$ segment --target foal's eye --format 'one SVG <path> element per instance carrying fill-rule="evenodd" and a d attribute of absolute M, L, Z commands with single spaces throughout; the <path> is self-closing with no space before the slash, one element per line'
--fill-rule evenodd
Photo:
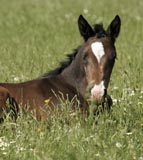
<path fill-rule="evenodd" d="M 112 58 L 113 60 L 117 60 L 115 59 L 117 58 L 115 54 Z"/>
<path fill-rule="evenodd" d="M 88 63 L 88 55 L 86 53 L 83 57 L 83 61 L 85 65 L 86 64 Z"/>
<path fill-rule="evenodd" d="M 112 54 L 111 58 L 109 59 L 114 60 L 117 58 L 115 53 L 113 54 Z"/>
<path fill-rule="evenodd" d="M 110 56 L 109 63 L 112 67 L 113 66 L 115 62 L 116 58 L 116 54 L 114 57 L 114 54 L 111 58 Z"/>

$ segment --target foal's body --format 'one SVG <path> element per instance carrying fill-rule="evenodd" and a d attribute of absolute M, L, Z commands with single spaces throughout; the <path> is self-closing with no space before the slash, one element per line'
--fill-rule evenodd
<path fill-rule="evenodd" d="M 79 102 L 79 106 L 84 113 L 88 114 L 88 110 L 89 108 L 85 98 L 86 92 L 90 85 L 92 87 L 89 91 L 89 95 L 87 98 L 97 102 L 99 104 L 104 103 L 105 98 L 111 98 L 107 94 L 107 90 L 113 66 L 115 61 L 116 55 L 116 50 L 114 44 L 117 37 L 120 31 L 120 26 L 121 24 L 119 16 L 116 16 L 109 26 L 106 32 L 101 25 L 94 26 L 94 30 L 81 15 L 78 20 L 78 24 L 80 33 L 84 39 L 84 43 L 70 55 L 68 55 L 68 60 L 61 63 L 61 66 L 50 72 L 36 79 L 22 83 L 16 83 L 18 84 L 10 83 L 0 83 L 0 85 L 8 90 L 14 98 L 18 104 L 23 104 L 21 105 L 25 107 L 29 106 L 31 111 L 32 110 L 35 112 L 38 119 L 45 119 L 48 113 L 45 105 L 45 100 L 49 100 L 48 107 L 51 110 L 60 103 L 61 103 L 59 99 L 67 99 L 67 97 L 70 102 L 76 95 L 76 98 Z M 76 100 L 73 103 L 72 109 L 75 110 L 78 104 Z"/>
<path fill-rule="evenodd" d="M 87 114 L 88 114 L 88 104 L 82 95 L 78 92 L 77 92 L 76 88 L 67 83 L 61 75 L 57 75 L 59 76 L 48 77 L 44 77 L 30 81 L 29 81 L 22 83 L 15 83 L 17 84 L 10 83 L 0 83 L 0 86 L 2 86 L 8 89 L 11 94 L 15 99 L 18 104 L 22 104 L 22 106 L 26 107 L 28 106 L 30 110 L 32 110 L 36 113 L 36 117 L 39 119 L 41 119 L 41 115 L 43 120 L 44 119 L 48 117 L 47 107 L 44 108 L 43 106 L 46 105 L 48 106 L 48 109 L 53 110 L 55 106 L 62 102 L 60 101 L 65 99 L 69 99 L 67 100 L 71 101 L 74 99 L 73 111 L 77 107 L 77 103 L 76 100 L 79 100 L 80 102 L 80 106 L 79 106 L 84 113 Z M 48 104 L 47 105 L 46 100 L 48 100 Z"/>

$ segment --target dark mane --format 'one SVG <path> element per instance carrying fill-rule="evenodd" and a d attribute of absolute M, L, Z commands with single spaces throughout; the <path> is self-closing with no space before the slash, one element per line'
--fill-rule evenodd
<path fill-rule="evenodd" d="M 47 73 L 46 73 L 43 75 L 41 76 L 44 77 L 55 76 L 59 74 L 66 68 L 69 66 L 77 54 L 80 47 L 79 47 L 75 49 L 74 50 L 72 54 L 68 54 L 67 56 L 67 60 L 62 62 L 61 61 L 59 67 L 55 68 L 57 69 L 52 70 Z M 95 34 L 93 35 L 96 36 L 97 38 L 106 37 L 107 35 L 107 34 L 103 27 L 103 24 L 97 24 L 93 25 L 93 30 Z"/>
<path fill-rule="evenodd" d="M 72 54 L 68 54 L 67 56 L 67 60 L 62 62 L 61 61 L 59 67 L 55 68 L 57 69 L 52 70 L 47 73 L 46 73 L 41 77 L 54 76 L 55 76 L 61 73 L 65 68 L 69 66 L 75 57 L 78 52 L 78 51 L 80 47 L 79 47 L 75 49 L 74 50 Z"/>

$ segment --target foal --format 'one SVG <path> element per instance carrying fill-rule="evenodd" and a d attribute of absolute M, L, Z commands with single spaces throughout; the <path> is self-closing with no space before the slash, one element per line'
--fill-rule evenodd
<path fill-rule="evenodd" d="M 68 55 L 68 61 L 62 62 L 60 66 L 52 71 L 36 79 L 29 81 L 21 83 L 0 83 L 0 86 L 6 88 L 8 93 L 10 92 L 12 97 L 16 100 L 16 102 L 24 107 L 30 106 L 30 110 L 35 111 L 37 119 L 46 119 L 48 115 L 48 111 L 54 109 L 60 102 L 58 97 L 69 100 L 70 102 L 76 95 L 76 98 L 79 102 L 79 106 L 82 112 L 88 115 L 89 107 L 85 97 L 88 89 L 89 91 L 89 95 L 88 99 L 97 103 L 95 104 L 100 104 L 104 105 L 106 97 L 110 106 L 111 99 L 110 96 L 107 96 L 107 90 L 111 74 L 114 64 L 116 57 L 115 41 L 119 34 L 120 30 L 121 22 L 119 16 L 117 15 L 110 24 L 106 31 L 102 25 L 96 25 L 92 28 L 81 14 L 78 19 L 78 23 L 79 31 L 85 42 L 79 46 L 72 54 Z M 72 107 L 73 110 L 76 110 L 78 104 L 76 100 L 75 100 Z M 48 100 L 48 108 L 45 107 L 45 101 Z"/>

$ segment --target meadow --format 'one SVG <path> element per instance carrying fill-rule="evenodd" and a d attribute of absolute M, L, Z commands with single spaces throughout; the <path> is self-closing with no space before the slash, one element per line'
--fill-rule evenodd
<path fill-rule="evenodd" d="M 120 16 L 122 21 L 121 32 L 116 42 L 117 54 L 117 60 L 112 74 L 108 92 L 112 96 L 114 104 L 111 112 L 103 114 L 93 120 L 92 117 L 84 118 L 79 115 L 74 116 L 70 116 L 67 110 L 68 102 L 63 102 L 63 111 L 61 115 L 57 113 L 45 122 L 40 122 L 33 118 L 31 114 L 26 114 L 21 111 L 21 113 L 16 123 L 12 122 L 8 116 L 4 123 L 0 124 L 0 160 L 91 160 L 143 160 L 143 74 L 142 70 L 143 66 L 143 10 L 143 1 L 136 0 L 91 0 L 83 2 L 82 0 L 68 0 L 10 0 L 0 0 L 0 82 L 20 82 L 36 78 L 46 72 L 58 66 L 59 62 L 65 59 L 65 55 L 72 52 L 72 50 L 82 43 L 82 39 L 80 36 L 77 25 L 77 18 L 82 13 L 88 21 L 92 24 L 103 22 L 105 29 L 117 13 Z"/>

